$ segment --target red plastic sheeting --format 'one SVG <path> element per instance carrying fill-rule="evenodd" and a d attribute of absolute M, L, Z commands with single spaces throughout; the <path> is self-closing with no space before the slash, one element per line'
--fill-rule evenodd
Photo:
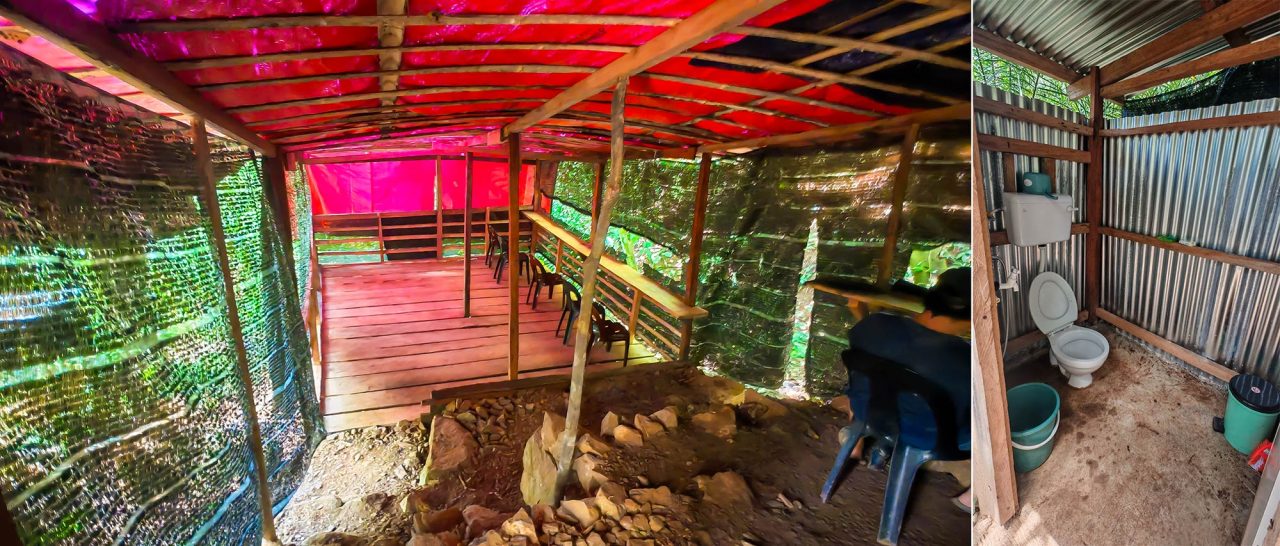
<path fill-rule="evenodd" d="M 435 209 L 434 193 L 436 160 L 404 160 L 306 165 L 307 176 L 312 190 L 314 214 L 334 214 L 384 212 L 409 212 Z M 473 161 L 473 208 L 508 206 L 508 167 L 505 162 Z M 465 160 L 442 160 L 441 202 L 444 209 L 460 209 L 465 207 Z M 520 190 L 522 205 L 530 202 L 534 171 L 528 164 L 521 167 Z"/>

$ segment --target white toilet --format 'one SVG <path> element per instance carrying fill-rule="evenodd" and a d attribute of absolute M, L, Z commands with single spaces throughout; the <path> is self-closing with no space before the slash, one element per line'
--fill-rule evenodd
<path fill-rule="evenodd" d="M 1060 276 L 1051 272 L 1043 272 L 1034 278 L 1029 291 L 1029 309 L 1033 319 L 1039 330 L 1048 336 L 1050 347 L 1050 361 L 1069 379 L 1068 384 L 1076 388 L 1087 388 L 1092 382 L 1092 373 L 1101 367 L 1109 353 L 1109 344 L 1105 336 L 1094 330 L 1073 324 L 1078 316 L 1078 308 L 1074 292 L 1068 282 Z"/>

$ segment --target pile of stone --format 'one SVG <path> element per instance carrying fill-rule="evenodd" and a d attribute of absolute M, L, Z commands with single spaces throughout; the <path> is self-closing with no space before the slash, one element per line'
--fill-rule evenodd
<path fill-rule="evenodd" d="M 470 546 L 527 545 L 583 546 L 624 545 L 629 546 L 653 546 L 657 544 L 689 544 L 697 541 L 688 523 L 691 498 L 672 493 L 667 487 L 632 489 L 629 493 L 615 483 L 607 482 L 601 486 L 593 497 L 562 501 L 556 510 L 545 504 L 534 505 L 530 513 L 522 509 L 495 529 L 471 541 Z"/>
<path fill-rule="evenodd" d="M 481 447 L 503 443 L 507 440 L 509 420 L 517 411 L 532 412 L 534 404 L 521 405 L 508 396 L 494 399 L 484 399 L 477 401 L 465 399 L 451 401 L 444 409 L 442 415 L 454 418 L 470 432 Z"/>

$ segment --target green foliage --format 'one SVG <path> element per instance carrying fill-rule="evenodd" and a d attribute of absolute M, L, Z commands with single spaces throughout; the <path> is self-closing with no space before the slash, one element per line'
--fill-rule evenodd
<path fill-rule="evenodd" d="M 941 245 L 931 249 L 912 249 L 908 268 L 903 277 L 904 281 L 920 286 L 928 287 L 934 284 L 938 275 L 947 270 L 957 267 L 970 267 L 972 263 L 972 247 L 967 243 L 954 242 Z"/>
<path fill-rule="evenodd" d="M 1006 60 L 996 55 L 975 47 L 973 51 L 972 69 L 973 81 L 986 84 L 996 88 L 1065 108 L 1089 117 L 1090 101 L 1089 97 L 1070 101 L 1067 94 L 1068 82 L 1064 82 Z M 1215 70 L 1210 72 L 1165 83 L 1128 96 L 1129 99 L 1140 99 L 1162 94 L 1183 88 L 1210 77 L 1220 72 Z M 1107 99 L 1104 103 L 1104 116 L 1108 119 L 1121 118 L 1121 106 Z"/>

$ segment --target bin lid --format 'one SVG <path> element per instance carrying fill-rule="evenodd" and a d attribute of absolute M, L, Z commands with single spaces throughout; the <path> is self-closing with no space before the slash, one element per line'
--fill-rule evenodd
<path fill-rule="evenodd" d="M 1250 374 L 1238 374 L 1229 381 L 1229 388 L 1233 396 L 1246 407 L 1261 413 L 1280 413 L 1280 388 L 1262 377 Z"/>

